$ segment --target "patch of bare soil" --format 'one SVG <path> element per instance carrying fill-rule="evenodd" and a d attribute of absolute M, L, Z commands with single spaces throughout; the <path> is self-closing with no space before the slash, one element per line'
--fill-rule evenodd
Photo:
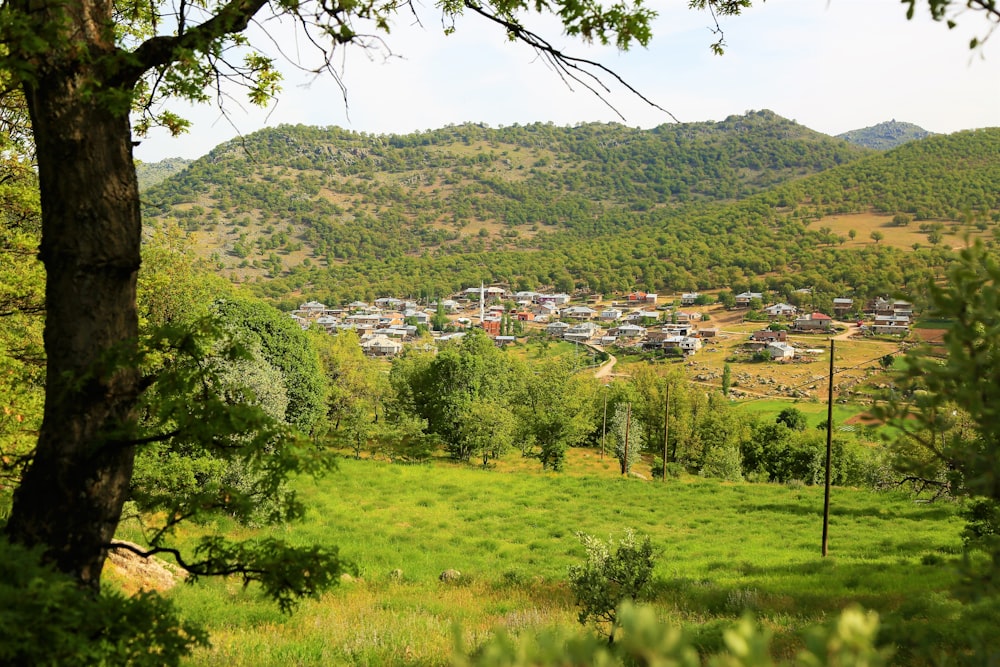
<path fill-rule="evenodd" d="M 913 331 L 913 337 L 928 343 L 938 343 L 942 342 L 947 329 L 916 328 Z"/>
<path fill-rule="evenodd" d="M 882 425 L 883 422 L 867 412 L 863 412 L 853 416 L 844 421 L 845 424 L 859 424 L 865 426 L 871 426 Z"/>

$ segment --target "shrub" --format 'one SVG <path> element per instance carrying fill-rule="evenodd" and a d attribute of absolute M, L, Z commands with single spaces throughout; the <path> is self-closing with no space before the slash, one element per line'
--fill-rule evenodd
<path fill-rule="evenodd" d="M 461 645 L 457 645 L 452 664 L 456 667 L 510 667 L 528 665 L 536 667 L 571 665 L 587 666 L 654 665 L 685 667 L 708 665 L 720 667 L 773 667 L 776 663 L 771 654 L 771 633 L 746 616 L 739 622 L 719 628 L 722 646 L 713 651 L 699 651 L 694 637 L 678 627 L 661 623 L 654 609 L 624 602 L 618 610 L 621 632 L 619 640 L 610 646 L 594 636 L 574 634 L 553 630 L 538 635 L 528 634 L 515 639 L 505 634 L 498 635 L 479 648 L 474 655 L 468 656 Z M 880 623 L 877 615 L 854 606 L 846 608 L 831 625 L 813 629 L 806 638 L 806 647 L 791 664 L 806 666 L 835 665 L 842 667 L 881 667 L 889 662 L 890 652 L 875 646 Z"/>
<path fill-rule="evenodd" d="M 39 552 L 10 543 L 0 535 L 0 624 L 4 629 L 0 641 L 0 664 L 17 665 L 176 665 L 196 647 L 208 645 L 207 635 L 202 628 L 181 619 L 170 602 L 149 591 L 129 598 L 110 591 L 98 593 L 82 588 L 71 578 L 42 563 Z"/>
<path fill-rule="evenodd" d="M 586 561 L 581 565 L 572 566 L 569 571 L 569 582 L 580 610 L 578 618 L 581 625 L 593 622 L 600 628 L 606 629 L 609 641 L 613 640 L 617 622 L 617 607 L 623 601 L 638 601 L 646 595 L 655 563 L 654 551 L 648 536 L 639 541 L 631 529 L 616 543 L 611 539 L 605 542 L 595 537 L 581 533 L 577 533 L 587 552 Z"/>

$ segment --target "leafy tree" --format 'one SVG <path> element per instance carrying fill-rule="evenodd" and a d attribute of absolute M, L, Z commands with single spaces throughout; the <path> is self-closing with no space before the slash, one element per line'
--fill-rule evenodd
<path fill-rule="evenodd" d="M 445 331 L 449 325 L 450 321 L 445 311 L 444 305 L 440 301 L 437 305 L 435 313 L 431 319 L 431 325 L 433 330 L 438 331 Z"/>
<path fill-rule="evenodd" d="M 259 350 L 264 360 L 278 369 L 289 397 L 285 420 L 307 435 L 324 428 L 323 418 L 326 412 L 326 385 L 319 358 L 308 337 L 294 321 L 276 309 L 261 302 L 240 298 L 218 300 L 212 307 L 213 315 L 238 338 L 245 339 L 249 347 Z"/>
<path fill-rule="evenodd" d="M 881 231 L 877 230 L 873 230 L 870 234 L 870 238 L 877 244 L 884 239 L 884 235 Z"/>
<path fill-rule="evenodd" d="M 721 383 L 722 391 L 723 395 L 728 397 L 731 387 L 732 381 L 730 364 L 726 363 L 723 368 Z"/>
<path fill-rule="evenodd" d="M 45 372 L 43 344 L 44 270 L 35 253 L 40 232 L 40 217 L 36 179 L 29 159 L 21 154 L 15 141 L 4 132 L 0 137 L 0 395 L 3 399 L 0 417 L 0 487 L 8 489 L 17 482 L 33 448 L 33 434 L 37 432 L 41 422 Z"/>
<path fill-rule="evenodd" d="M 569 570 L 569 582 L 580 610 L 577 620 L 584 625 L 593 622 L 607 634 L 609 643 L 614 643 L 617 621 L 617 609 L 622 601 L 636 602 L 647 596 L 655 563 L 655 553 L 648 536 L 639 541 L 632 530 L 627 530 L 617 544 L 612 538 L 605 542 L 595 537 L 581 533 L 576 533 L 586 549 L 586 561 L 581 565 L 574 565 Z"/>
<path fill-rule="evenodd" d="M 625 475 L 630 472 L 635 462 L 640 460 L 645 441 L 642 429 L 637 416 L 632 414 L 631 403 L 623 404 L 619 403 L 616 407 L 611 423 L 611 431 L 614 437 L 614 451 L 620 465 L 621 474 Z"/>
<path fill-rule="evenodd" d="M 776 424 L 782 424 L 791 430 L 801 431 L 805 430 L 807 426 L 807 419 L 801 411 L 793 407 L 789 407 L 781 410 L 776 419 Z"/>
<path fill-rule="evenodd" d="M 365 403 L 364 411 L 374 419 L 374 411 L 390 390 L 375 361 L 364 354 L 357 333 L 351 330 L 343 330 L 332 336 L 325 332 L 311 329 L 308 333 L 311 345 L 316 349 L 328 389 L 326 403 L 326 423 L 335 432 L 341 428 L 342 422 L 355 412 L 358 404 Z"/>
<path fill-rule="evenodd" d="M 524 380 L 520 394 L 516 400 L 519 425 L 518 437 L 525 453 L 532 453 L 541 461 L 543 468 L 558 471 L 563 469 L 566 450 L 570 447 L 580 445 L 594 429 L 596 413 L 592 409 L 597 391 L 597 383 L 591 374 L 576 372 L 574 361 L 567 359 L 556 358 L 544 361 L 535 368 L 535 373 L 523 373 Z"/>
<path fill-rule="evenodd" d="M 496 401 L 479 399 L 466 403 L 458 433 L 464 448 L 472 456 L 480 458 L 485 469 L 491 460 L 500 458 L 511 448 L 516 428 L 516 418 L 508 406 Z"/>
<path fill-rule="evenodd" d="M 907 351 L 905 367 L 897 373 L 896 385 L 899 392 L 877 413 L 899 429 L 902 435 L 893 442 L 897 465 L 906 474 L 947 489 L 950 493 L 969 498 L 980 506 L 979 516 L 991 516 L 1000 505 L 1000 421 L 996 409 L 1000 397 L 1000 270 L 996 258 L 979 241 L 961 251 L 959 263 L 951 269 L 946 283 L 931 282 L 928 287 L 933 316 L 951 321 L 943 340 L 947 355 L 943 361 L 924 346 Z M 1000 539 L 987 531 L 982 547 L 991 555 L 988 572 L 976 574 L 980 592 L 996 593 L 997 574 L 1000 570 Z M 976 534 L 975 518 L 971 517 L 969 530 Z"/>
<path fill-rule="evenodd" d="M 397 394 L 394 412 L 414 416 L 426 421 L 428 433 L 438 436 L 454 458 L 467 462 L 473 455 L 489 451 L 489 424 L 481 425 L 477 410 L 484 410 L 492 416 L 498 429 L 495 434 L 497 447 L 507 440 L 507 428 L 512 418 L 500 413 L 511 413 L 511 403 L 519 389 L 523 373 L 503 351 L 499 350 L 483 330 L 473 330 L 458 344 L 448 344 L 435 356 L 407 355 L 394 362 L 390 378 Z"/>

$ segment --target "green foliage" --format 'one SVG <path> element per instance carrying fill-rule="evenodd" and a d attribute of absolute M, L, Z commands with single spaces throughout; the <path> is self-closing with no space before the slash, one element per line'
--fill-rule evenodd
<path fill-rule="evenodd" d="M 568 358 L 553 358 L 545 361 L 535 367 L 536 372 L 524 374 L 524 381 L 515 403 L 519 422 L 517 439 L 524 454 L 538 456 L 544 469 L 563 470 L 567 448 L 582 444 L 594 430 L 597 416 L 593 409 L 597 391 L 597 382 L 588 371 L 578 372 L 573 361 Z"/>
<path fill-rule="evenodd" d="M 40 563 L 40 552 L 9 543 L 5 536 L 0 536 L 0 622 L 5 628 L 0 643 L 0 663 L 12 665 L 131 665 L 157 667 L 164 665 L 176 665 L 196 647 L 208 645 L 207 635 L 203 629 L 181 618 L 172 603 L 151 592 L 128 597 L 109 591 L 98 594 L 82 588 L 71 578 Z"/>
<path fill-rule="evenodd" d="M 801 411 L 793 407 L 789 407 L 782 410 L 776 418 L 776 424 L 782 424 L 790 429 L 798 431 L 804 431 L 808 424 L 806 417 Z"/>
<path fill-rule="evenodd" d="M 896 382 L 901 393 L 880 413 L 900 429 L 902 435 L 895 444 L 899 464 L 905 472 L 933 479 L 946 469 L 952 493 L 1000 500 L 1000 457 L 996 445 L 1000 440 L 1000 419 L 995 412 L 1000 400 L 1000 269 L 993 256 L 978 242 L 961 252 L 959 264 L 950 271 L 948 283 L 928 285 L 934 316 L 947 319 L 952 323 L 944 335 L 945 360 L 925 347 L 908 350 L 904 367 L 897 372 Z"/>
<path fill-rule="evenodd" d="M 743 462 L 740 447 L 734 443 L 727 443 L 709 449 L 706 455 L 700 471 L 703 476 L 733 481 L 743 481 Z"/>
<path fill-rule="evenodd" d="M 146 444 L 138 455 L 132 483 L 132 496 L 143 510 L 169 509 L 166 527 L 179 520 L 213 508 L 222 510 L 244 521 L 279 521 L 299 515 L 302 510 L 284 488 L 286 474 L 304 467 L 319 471 L 324 464 L 305 454 L 291 428 L 282 421 L 287 400 L 278 372 L 216 329 L 209 320 L 202 320 L 195 328 L 165 327 L 154 331 L 147 341 L 142 361 L 149 377 L 154 379 L 142 397 L 140 409 L 143 418 L 137 440 Z"/>
<path fill-rule="evenodd" d="M 615 455 L 618 460 L 622 476 L 628 474 L 635 463 L 641 459 L 641 455 L 645 442 L 637 414 L 633 418 L 631 404 L 619 404 L 615 406 L 615 410 L 610 422 L 610 431 L 613 438 Z"/>
<path fill-rule="evenodd" d="M 836 136 L 857 145 L 882 151 L 895 148 L 909 142 L 929 137 L 931 133 L 911 123 L 893 121 L 881 122 L 873 126 L 842 133 Z"/>
<path fill-rule="evenodd" d="M 446 345 L 436 356 L 408 354 L 394 361 L 389 380 L 397 393 L 393 412 L 425 420 L 427 432 L 440 438 L 451 455 L 458 460 L 467 461 L 475 455 L 487 460 L 502 454 L 512 442 L 514 423 L 512 403 L 519 389 L 524 372 L 480 330 L 474 330 L 463 338 L 460 345 Z"/>
<path fill-rule="evenodd" d="M 319 358 L 307 335 L 286 315 L 274 308 L 258 301 L 235 297 L 216 301 L 212 306 L 213 316 L 238 339 L 252 349 L 259 349 L 262 359 L 273 366 L 281 373 L 288 399 L 286 421 L 307 435 L 317 433 L 325 427 L 323 420 L 326 413 L 326 385 Z"/>
<path fill-rule="evenodd" d="M 655 562 L 655 554 L 649 537 L 638 540 L 632 530 L 627 530 L 618 542 L 610 538 L 607 542 L 583 533 L 576 533 L 586 551 L 586 560 L 583 564 L 571 566 L 568 573 L 570 587 L 580 609 L 578 620 L 583 626 L 592 622 L 606 634 L 610 642 L 614 641 L 617 628 L 617 609 L 623 601 L 637 602 L 647 595 Z"/>
<path fill-rule="evenodd" d="M 773 667 L 777 665 L 793 665 L 797 667 L 882 667 L 890 663 L 891 651 L 878 647 L 876 643 L 879 627 L 878 615 L 853 606 L 844 610 L 830 626 L 814 628 L 808 635 L 807 647 L 793 660 L 776 662 L 772 655 L 770 630 L 760 627 L 749 616 L 723 630 L 725 651 L 717 653 L 699 652 L 690 635 L 677 626 L 663 623 L 652 608 L 626 601 L 621 604 L 616 613 L 619 631 L 612 645 L 594 636 L 552 631 L 515 640 L 505 634 L 496 636 L 470 656 L 459 645 L 452 663 L 459 667 L 507 667 L 576 665 L 609 667 L 640 664 L 652 667 Z"/>
<path fill-rule="evenodd" d="M 9 136 L 0 133 L 0 261 L 0 404 L 0 488 L 0 497 L 9 492 L 9 482 L 19 478 L 21 469 L 34 447 L 34 439 L 41 422 L 45 367 L 42 340 L 44 304 L 44 270 L 37 258 L 37 249 L 40 236 L 40 216 L 36 177 L 29 161 L 20 156 Z"/>

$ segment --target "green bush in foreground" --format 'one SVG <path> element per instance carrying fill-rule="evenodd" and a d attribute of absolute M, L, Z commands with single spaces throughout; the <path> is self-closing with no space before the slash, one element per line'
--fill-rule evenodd
<path fill-rule="evenodd" d="M 653 609 L 625 601 L 617 608 L 618 630 L 613 645 L 593 634 L 571 634 L 555 631 L 515 639 L 502 633 L 482 646 L 471 657 L 458 645 L 452 661 L 454 667 L 574 666 L 579 667 L 608 667 L 620 665 L 644 665 L 648 667 L 769 667 L 792 664 L 796 667 L 880 667 L 887 664 L 891 652 L 874 646 L 879 624 L 878 615 L 855 607 L 846 608 L 832 626 L 814 629 L 807 638 L 805 649 L 791 662 L 776 662 L 770 655 L 771 634 L 746 617 L 724 632 L 725 653 L 701 656 L 682 629 L 659 622 Z"/>
<path fill-rule="evenodd" d="M 208 646 L 207 635 L 203 629 L 180 619 L 172 604 L 155 593 L 141 593 L 131 598 L 107 590 L 98 595 L 81 587 L 68 576 L 40 563 L 39 554 L 0 537 L 0 651 L 0 664 L 44 666 L 93 665 L 128 665 L 158 667 L 177 664 L 197 646 Z"/>
<path fill-rule="evenodd" d="M 607 628 L 609 642 L 614 642 L 617 623 L 617 608 L 623 600 L 635 602 L 643 598 L 647 591 L 655 564 L 654 551 L 648 536 L 639 541 L 629 529 L 617 544 L 612 540 L 605 542 L 593 536 L 577 533 L 587 552 L 587 558 L 584 564 L 570 567 L 569 572 L 570 587 L 581 609 L 578 619 L 584 625 L 592 621 L 600 628 Z"/>

